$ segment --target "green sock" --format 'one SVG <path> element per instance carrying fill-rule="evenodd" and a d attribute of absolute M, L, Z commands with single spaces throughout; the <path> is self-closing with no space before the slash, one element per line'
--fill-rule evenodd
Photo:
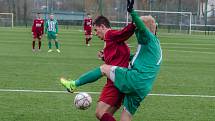
<path fill-rule="evenodd" d="M 80 76 L 79 79 L 78 78 L 75 82 L 75 84 L 77 87 L 83 85 L 87 83 L 91 83 L 96 81 L 103 76 L 101 71 L 100 68 L 101 67 L 99 67 L 94 69 L 90 71 L 89 71 L 86 73 Z"/>
<path fill-rule="evenodd" d="M 48 44 L 49 49 L 53 48 L 52 47 L 51 41 L 49 41 Z"/>
<path fill-rule="evenodd" d="M 59 49 L 59 44 L 56 40 L 55 43 L 56 49 Z"/>

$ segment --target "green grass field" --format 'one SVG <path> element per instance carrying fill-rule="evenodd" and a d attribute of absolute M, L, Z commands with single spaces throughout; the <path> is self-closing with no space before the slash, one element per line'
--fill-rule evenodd
<path fill-rule="evenodd" d="M 30 29 L 20 28 L 9 29 L 7 28 L 0 28 L 0 60 L 1 64 L 0 75 L 0 121 L 96 121 L 95 113 L 96 104 L 99 94 L 92 94 L 93 102 L 92 106 L 87 110 L 83 111 L 75 109 L 73 102 L 75 94 L 50 92 L 51 93 L 39 92 L 23 92 L 17 90 L 30 90 L 55 91 L 64 91 L 64 89 L 60 84 L 58 79 L 62 76 L 68 78 L 74 79 L 84 72 L 100 65 L 102 62 L 97 59 L 97 51 L 103 47 L 103 42 L 95 36 L 92 41 L 92 46 L 86 47 L 84 43 L 84 38 L 81 32 L 76 29 L 72 30 L 60 30 L 59 38 L 61 45 L 61 52 L 60 54 L 55 51 L 51 53 L 47 53 L 47 41 L 45 36 L 43 40 L 42 51 L 34 53 L 31 50 L 31 41 L 32 41 Z M 175 96 L 160 95 L 154 96 L 148 96 L 141 105 L 134 117 L 133 121 L 214 121 L 215 115 L 215 36 L 194 35 L 172 34 L 159 33 L 159 36 L 163 50 L 163 61 L 158 78 L 151 93 L 154 94 L 171 94 Z M 91 84 L 80 87 L 79 91 L 100 92 L 105 82 L 105 78 L 102 79 L 93 84 Z M 134 36 L 129 42 L 133 46 L 131 49 L 134 53 L 136 44 Z M 121 110 L 114 115 L 119 120 Z M 16 90 L 15 92 L 5 91 L 1 89 Z"/>

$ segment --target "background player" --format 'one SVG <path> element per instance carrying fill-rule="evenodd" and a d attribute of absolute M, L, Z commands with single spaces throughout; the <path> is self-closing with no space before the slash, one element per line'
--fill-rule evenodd
<path fill-rule="evenodd" d="M 60 52 L 59 47 L 59 43 L 57 39 L 58 31 L 58 23 L 56 19 L 54 19 L 54 15 L 52 14 L 50 14 L 49 18 L 46 22 L 45 27 L 45 32 L 47 35 L 48 41 L 48 45 L 49 49 L 48 52 L 52 52 L 52 39 L 55 43 L 56 49 L 59 54 Z"/>
<path fill-rule="evenodd" d="M 39 13 L 37 13 L 37 17 L 38 18 L 34 19 L 32 27 L 32 34 L 33 38 L 32 45 L 32 51 L 35 52 L 35 43 L 37 39 L 38 41 L 38 49 L 40 52 L 41 46 L 41 42 L 42 36 L 44 33 L 44 21 L 41 17 L 41 14 Z"/>
<path fill-rule="evenodd" d="M 133 35 L 135 27 L 133 24 L 131 24 L 127 25 L 124 29 L 120 30 L 113 30 L 111 29 L 109 20 L 106 17 L 102 16 L 98 16 L 94 22 L 94 25 L 96 34 L 100 39 L 105 41 L 104 54 L 104 60 L 106 64 L 115 65 L 127 68 L 129 63 L 130 51 L 127 45 L 124 41 L 126 41 L 129 37 Z M 103 88 L 103 89 L 100 96 L 98 104 L 97 103 L 96 114 L 97 118 L 102 121 L 106 121 L 105 120 L 106 115 L 113 115 L 120 106 L 124 97 L 124 94 L 120 93 L 118 89 L 114 86 L 113 82 L 108 78 L 107 77 L 107 82 Z M 81 76 L 75 83 L 76 86 L 80 86 L 84 84 L 92 82 L 92 81 L 85 80 L 85 76 Z M 99 72 L 99 68 L 94 71 Z"/>
<path fill-rule="evenodd" d="M 90 46 L 90 43 L 89 43 L 92 38 L 92 19 L 90 14 L 88 13 L 87 12 L 87 16 L 88 17 L 84 18 L 84 29 L 83 27 L 85 34 L 85 38 L 87 47 L 88 46 Z"/>

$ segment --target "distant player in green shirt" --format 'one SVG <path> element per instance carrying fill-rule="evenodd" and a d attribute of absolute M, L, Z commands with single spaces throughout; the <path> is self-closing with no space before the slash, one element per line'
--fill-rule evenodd
<path fill-rule="evenodd" d="M 55 41 L 55 45 L 58 53 L 59 52 L 60 53 L 59 47 L 59 43 L 57 39 L 58 31 L 58 23 L 56 19 L 54 19 L 54 15 L 52 14 L 51 13 L 49 17 L 51 17 L 46 21 L 45 28 L 45 32 L 47 35 L 48 41 L 48 45 L 49 49 L 48 52 L 52 52 L 52 42 L 50 41 L 54 40 Z"/>
<path fill-rule="evenodd" d="M 162 52 L 159 40 L 155 35 L 156 30 L 156 26 L 154 18 L 150 16 L 143 16 L 139 17 L 133 9 L 134 0 L 127 0 L 128 2 L 127 9 L 131 16 L 132 20 L 135 24 L 137 29 L 135 31 L 136 36 L 138 44 L 137 52 L 135 54 L 130 64 L 130 68 L 126 68 L 115 66 L 105 64 L 101 66 L 82 75 L 78 80 L 72 81 L 68 81 L 61 77 L 61 83 L 65 86 L 68 91 L 73 92 L 77 89 L 76 83 L 79 81 L 87 81 L 96 80 L 100 78 L 104 75 L 111 79 L 116 87 L 123 93 L 125 93 L 123 104 L 124 107 L 121 116 L 121 121 L 131 121 L 132 117 L 135 113 L 140 104 L 149 93 L 151 90 L 160 68 L 160 66 L 162 59 Z M 106 115 L 105 120 L 112 121 L 116 121 L 112 115 Z"/>

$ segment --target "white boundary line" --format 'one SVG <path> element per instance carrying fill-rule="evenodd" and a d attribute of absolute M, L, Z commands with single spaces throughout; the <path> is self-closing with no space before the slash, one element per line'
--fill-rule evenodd
<path fill-rule="evenodd" d="M 215 54 L 214 52 L 210 52 L 198 51 L 189 51 L 183 50 L 179 50 L 165 49 L 166 48 L 162 49 L 168 51 L 180 52 L 184 52 L 187 53 L 185 52 L 193 53 L 197 53 L 210 54 Z"/>
<path fill-rule="evenodd" d="M 65 91 L 59 91 L 43 90 L 20 90 L 4 89 L 0 89 L 0 92 L 22 92 L 37 93 L 69 93 Z M 149 96 L 157 96 L 172 97 L 192 97 L 207 98 L 215 98 L 215 96 L 207 95 L 195 95 L 183 94 L 185 95 L 177 94 L 149 94 Z M 100 94 L 100 92 L 88 92 L 86 93 L 93 94 Z M 81 93 L 79 92 L 74 92 L 77 93 Z"/>

